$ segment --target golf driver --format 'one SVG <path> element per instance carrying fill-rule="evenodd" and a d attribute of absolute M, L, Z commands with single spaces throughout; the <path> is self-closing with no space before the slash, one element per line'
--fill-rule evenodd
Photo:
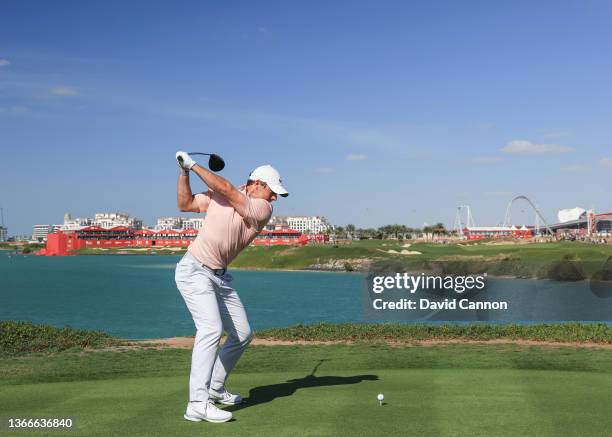
<path fill-rule="evenodd" d="M 225 166 L 225 162 L 224 162 L 223 158 L 218 155 L 209 153 L 195 152 L 188 152 L 189 156 L 196 155 L 205 155 L 210 157 L 209 159 L 208 166 L 211 171 L 218 172 L 222 170 Z M 183 161 L 182 160 L 179 156 L 179 160 Z"/>

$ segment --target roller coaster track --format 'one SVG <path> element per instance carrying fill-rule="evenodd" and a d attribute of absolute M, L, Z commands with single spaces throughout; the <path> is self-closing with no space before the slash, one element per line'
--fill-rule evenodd
<path fill-rule="evenodd" d="M 504 226 L 511 227 L 511 210 L 513 203 L 517 200 L 523 200 L 527 201 L 534 211 L 539 219 L 540 219 L 549 233 L 553 236 L 553 232 L 552 230 L 538 208 L 530 199 L 523 195 L 519 195 L 512 199 L 509 203 L 507 207 L 504 222 Z"/>

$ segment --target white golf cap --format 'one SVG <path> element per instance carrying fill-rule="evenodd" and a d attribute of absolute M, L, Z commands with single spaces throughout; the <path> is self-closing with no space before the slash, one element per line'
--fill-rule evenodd
<path fill-rule="evenodd" d="M 250 173 L 249 180 L 255 181 L 258 180 L 266 183 L 273 192 L 283 197 L 287 197 L 289 193 L 282 184 L 282 181 L 279 173 L 276 169 L 269 165 L 264 165 L 258 167 Z"/>

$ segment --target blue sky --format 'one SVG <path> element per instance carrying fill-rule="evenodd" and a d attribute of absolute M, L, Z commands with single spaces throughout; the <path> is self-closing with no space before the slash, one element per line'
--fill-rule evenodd
<path fill-rule="evenodd" d="M 157 216 L 176 215 L 174 152 L 179 149 L 217 152 L 228 164 L 222 175 L 239 184 L 255 166 L 268 162 L 279 169 L 292 195 L 275 203 L 275 214 L 326 215 L 337 225 L 378 226 L 395 222 L 415 226 L 442 221 L 452 227 L 456 205 L 470 204 L 477 225 L 493 225 L 503 220 L 506 205 L 513 195 L 528 195 L 553 223 L 558 209 L 577 206 L 612 211 L 612 57 L 612 3 L 603 1 L 413 2 L 229 2 L 3 1 L 0 31 L 0 200 L 10 234 L 29 233 L 34 223 L 61 223 L 64 212 L 86 217 L 100 211 L 126 211 L 152 225 Z M 513 215 L 517 223 L 533 223 L 534 217 L 524 205 L 516 205 Z M 195 190 L 205 189 L 201 182 L 194 180 Z"/>

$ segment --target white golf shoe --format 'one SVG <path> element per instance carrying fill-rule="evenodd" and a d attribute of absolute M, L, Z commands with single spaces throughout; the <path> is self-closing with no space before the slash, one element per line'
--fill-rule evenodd
<path fill-rule="evenodd" d="M 240 404 L 243 400 L 241 396 L 233 394 L 224 389 L 220 392 L 213 389 L 209 389 L 209 399 L 216 402 L 226 405 L 235 405 Z"/>
<path fill-rule="evenodd" d="M 187 420 L 197 422 L 204 420 L 209 422 L 218 423 L 226 422 L 232 419 L 232 413 L 218 408 L 214 404 L 210 399 L 208 402 L 189 402 L 184 417 Z"/>

